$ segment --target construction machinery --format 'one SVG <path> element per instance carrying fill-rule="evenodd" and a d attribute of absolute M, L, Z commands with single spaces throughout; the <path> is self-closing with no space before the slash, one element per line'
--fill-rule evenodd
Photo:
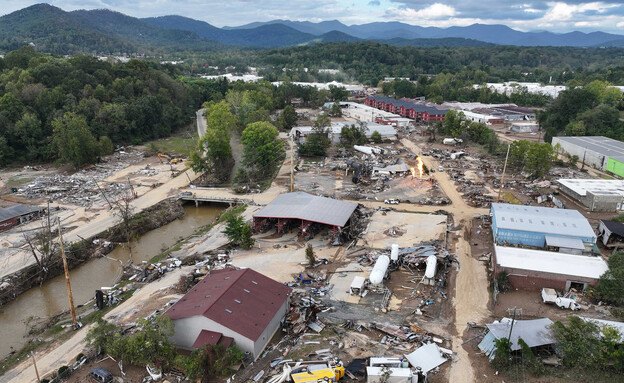
<path fill-rule="evenodd" d="M 322 361 L 310 361 L 308 362 L 299 362 L 294 366 L 292 368 L 291 376 L 293 383 L 306 383 L 329 382 L 336 382 L 345 376 L 345 369 L 341 361 L 334 362 Z"/>
<path fill-rule="evenodd" d="M 182 162 L 182 159 L 169 156 L 169 155 L 161 153 L 158 153 L 158 156 L 162 164 L 163 160 L 163 159 L 167 161 L 167 163 L 174 164 L 176 164 Z"/>

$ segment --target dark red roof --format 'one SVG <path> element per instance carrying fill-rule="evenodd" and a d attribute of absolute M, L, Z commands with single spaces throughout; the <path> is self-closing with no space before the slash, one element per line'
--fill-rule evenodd
<path fill-rule="evenodd" d="M 206 330 L 202 330 L 195 341 L 192 347 L 195 348 L 201 348 L 207 344 L 215 345 L 217 344 L 221 345 L 225 349 L 229 348 L 233 344 L 234 340 L 233 338 L 225 336 L 222 334 L 217 332 Z"/>
<path fill-rule="evenodd" d="M 225 269 L 213 271 L 209 274 L 168 310 L 166 314 L 173 320 L 202 315 L 254 341 L 258 339 L 266 327 L 290 294 L 291 289 L 251 269 Z"/>

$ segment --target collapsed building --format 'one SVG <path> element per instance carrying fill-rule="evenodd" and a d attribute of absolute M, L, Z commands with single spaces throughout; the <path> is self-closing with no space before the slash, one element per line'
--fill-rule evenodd
<path fill-rule="evenodd" d="M 38 206 L 32 206 L 20 204 L 4 208 L 0 208 L 0 232 L 8 230 L 14 227 L 40 217 L 46 212 L 46 208 Z"/>

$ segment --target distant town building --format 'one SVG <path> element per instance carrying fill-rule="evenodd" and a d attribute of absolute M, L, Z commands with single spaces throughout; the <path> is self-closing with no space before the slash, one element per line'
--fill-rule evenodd
<path fill-rule="evenodd" d="M 393 140 L 397 138 L 397 130 L 391 125 L 382 124 L 374 122 L 368 122 L 364 123 L 366 131 L 365 134 L 367 138 L 371 137 L 372 133 L 376 131 L 380 133 L 382 140 Z M 343 126 L 359 125 L 359 122 L 353 121 L 338 121 L 336 122 L 332 122 L 329 128 L 328 137 L 333 144 L 340 143 L 340 137 Z M 313 132 L 314 128 L 311 126 L 296 126 L 291 129 L 290 135 L 298 142 L 304 142 L 307 136 Z"/>
<path fill-rule="evenodd" d="M 398 100 L 390 97 L 374 96 L 367 96 L 364 104 L 372 107 L 401 115 L 401 116 L 423 121 L 425 122 L 434 121 L 444 121 L 446 115 L 448 111 L 447 109 L 442 109 L 440 105 L 434 106 L 431 104 L 423 103 L 413 100 Z"/>

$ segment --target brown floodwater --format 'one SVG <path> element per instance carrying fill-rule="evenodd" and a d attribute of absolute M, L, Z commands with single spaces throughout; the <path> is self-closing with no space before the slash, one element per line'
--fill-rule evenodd
<path fill-rule="evenodd" d="M 179 241 L 191 235 L 200 227 L 208 224 L 225 208 L 221 205 L 202 205 L 198 207 L 185 205 L 186 213 L 183 217 L 157 229 L 150 231 L 132 243 L 131 249 L 127 246 L 118 246 L 106 257 L 93 259 L 70 271 L 70 281 L 75 305 L 81 305 L 93 298 L 96 290 L 117 283 L 122 273 L 122 265 L 131 259 L 136 264 L 146 261 L 159 254 Z M 64 274 L 45 282 L 41 287 L 33 288 L 18 297 L 7 305 L 0 307 L 0 360 L 13 349 L 18 350 L 28 342 L 28 321 L 37 323 L 69 309 L 67 291 Z"/>

